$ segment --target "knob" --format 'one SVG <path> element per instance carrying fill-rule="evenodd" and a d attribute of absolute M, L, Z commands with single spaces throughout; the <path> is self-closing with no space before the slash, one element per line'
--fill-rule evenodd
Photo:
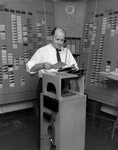
<path fill-rule="evenodd" d="M 45 138 L 41 135 L 40 139 L 41 139 Z"/>
<path fill-rule="evenodd" d="M 52 130 L 52 126 L 50 124 L 47 129 L 48 133 L 51 134 Z"/>
<path fill-rule="evenodd" d="M 49 139 L 51 143 L 51 148 L 54 149 L 56 148 L 56 145 L 52 139 L 53 138 L 49 138 Z"/>

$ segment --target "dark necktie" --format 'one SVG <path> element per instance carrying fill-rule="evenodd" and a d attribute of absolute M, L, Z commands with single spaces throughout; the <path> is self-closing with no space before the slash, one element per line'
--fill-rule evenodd
<path fill-rule="evenodd" d="M 60 54 L 59 53 L 59 49 L 56 49 L 57 54 L 56 52 L 57 58 L 57 62 L 61 61 Z"/>

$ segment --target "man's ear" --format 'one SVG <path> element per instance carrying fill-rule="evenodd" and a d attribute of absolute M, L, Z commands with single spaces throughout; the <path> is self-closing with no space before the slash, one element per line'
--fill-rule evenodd
<path fill-rule="evenodd" d="M 50 37 L 51 42 L 53 37 L 51 34 Z"/>

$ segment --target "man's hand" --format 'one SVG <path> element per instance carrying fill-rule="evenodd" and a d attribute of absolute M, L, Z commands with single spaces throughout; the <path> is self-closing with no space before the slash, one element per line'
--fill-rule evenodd
<path fill-rule="evenodd" d="M 80 69 L 78 68 L 76 68 L 74 64 L 69 67 L 72 67 L 71 70 L 76 71 Z"/>
<path fill-rule="evenodd" d="M 53 68 L 53 64 L 49 63 L 50 62 L 45 62 L 44 65 L 44 69 L 48 70 Z"/>

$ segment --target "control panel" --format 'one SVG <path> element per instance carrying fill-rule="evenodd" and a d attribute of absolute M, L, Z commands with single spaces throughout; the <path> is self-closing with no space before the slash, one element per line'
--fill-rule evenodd
<path fill-rule="evenodd" d="M 111 80 L 101 75 L 100 72 L 106 72 L 117 71 L 118 65 L 118 41 L 118 11 L 116 6 L 118 6 L 118 2 L 116 0 L 112 1 L 108 0 L 109 1 L 103 0 L 105 1 L 94 1 L 88 2 L 87 12 L 86 16 L 84 29 L 83 42 L 82 41 L 83 48 L 81 53 L 83 54 L 83 59 L 85 59 L 85 54 L 87 58 L 87 66 L 86 85 L 85 92 L 88 96 L 91 99 L 99 101 L 103 103 L 112 105 L 113 106 L 117 106 L 118 102 L 118 91 L 117 93 L 118 87 L 118 86 L 116 82 L 117 81 Z M 82 60 L 81 63 L 85 63 L 85 60 Z"/>
<path fill-rule="evenodd" d="M 54 16 L 52 15 L 53 9 L 50 9 L 52 5 L 54 4 L 49 2 L 42 3 L 41 1 L 38 2 L 34 0 L 29 1 L 22 1 L 11 0 L 7 1 L 2 1 L 0 7 L 0 104 L 4 104 L 26 100 L 30 100 L 35 99 L 36 95 L 35 96 L 36 85 L 37 87 L 38 78 L 37 74 L 33 74 L 31 75 L 27 72 L 26 71 L 26 64 L 31 57 L 36 51 L 36 50 L 50 41 L 50 33 L 54 26 Z M 46 3 L 46 6 L 50 6 L 44 9 L 45 5 L 45 3 Z"/>
<path fill-rule="evenodd" d="M 79 77 L 73 74 L 48 73 L 44 73 L 43 76 L 43 92 L 41 93 L 40 116 L 40 125 L 39 123 L 40 129 L 40 150 L 72 150 L 74 146 L 74 150 L 84 150 L 85 138 L 85 123 L 86 103 L 86 97 L 83 92 L 83 90 L 80 90 L 80 92 L 75 91 L 68 89 L 66 89 L 66 83 L 63 90 L 62 88 L 61 90 L 62 81 L 68 80 L 67 81 L 67 82 L 74 78 L 78 80 L 81 80 L 81 87 L 84 88 L 83 84 L 83 76 Z M 50 83 L 54 85 L 56 91 L 48 91 L 47 87 L 49 82 Z"/>

